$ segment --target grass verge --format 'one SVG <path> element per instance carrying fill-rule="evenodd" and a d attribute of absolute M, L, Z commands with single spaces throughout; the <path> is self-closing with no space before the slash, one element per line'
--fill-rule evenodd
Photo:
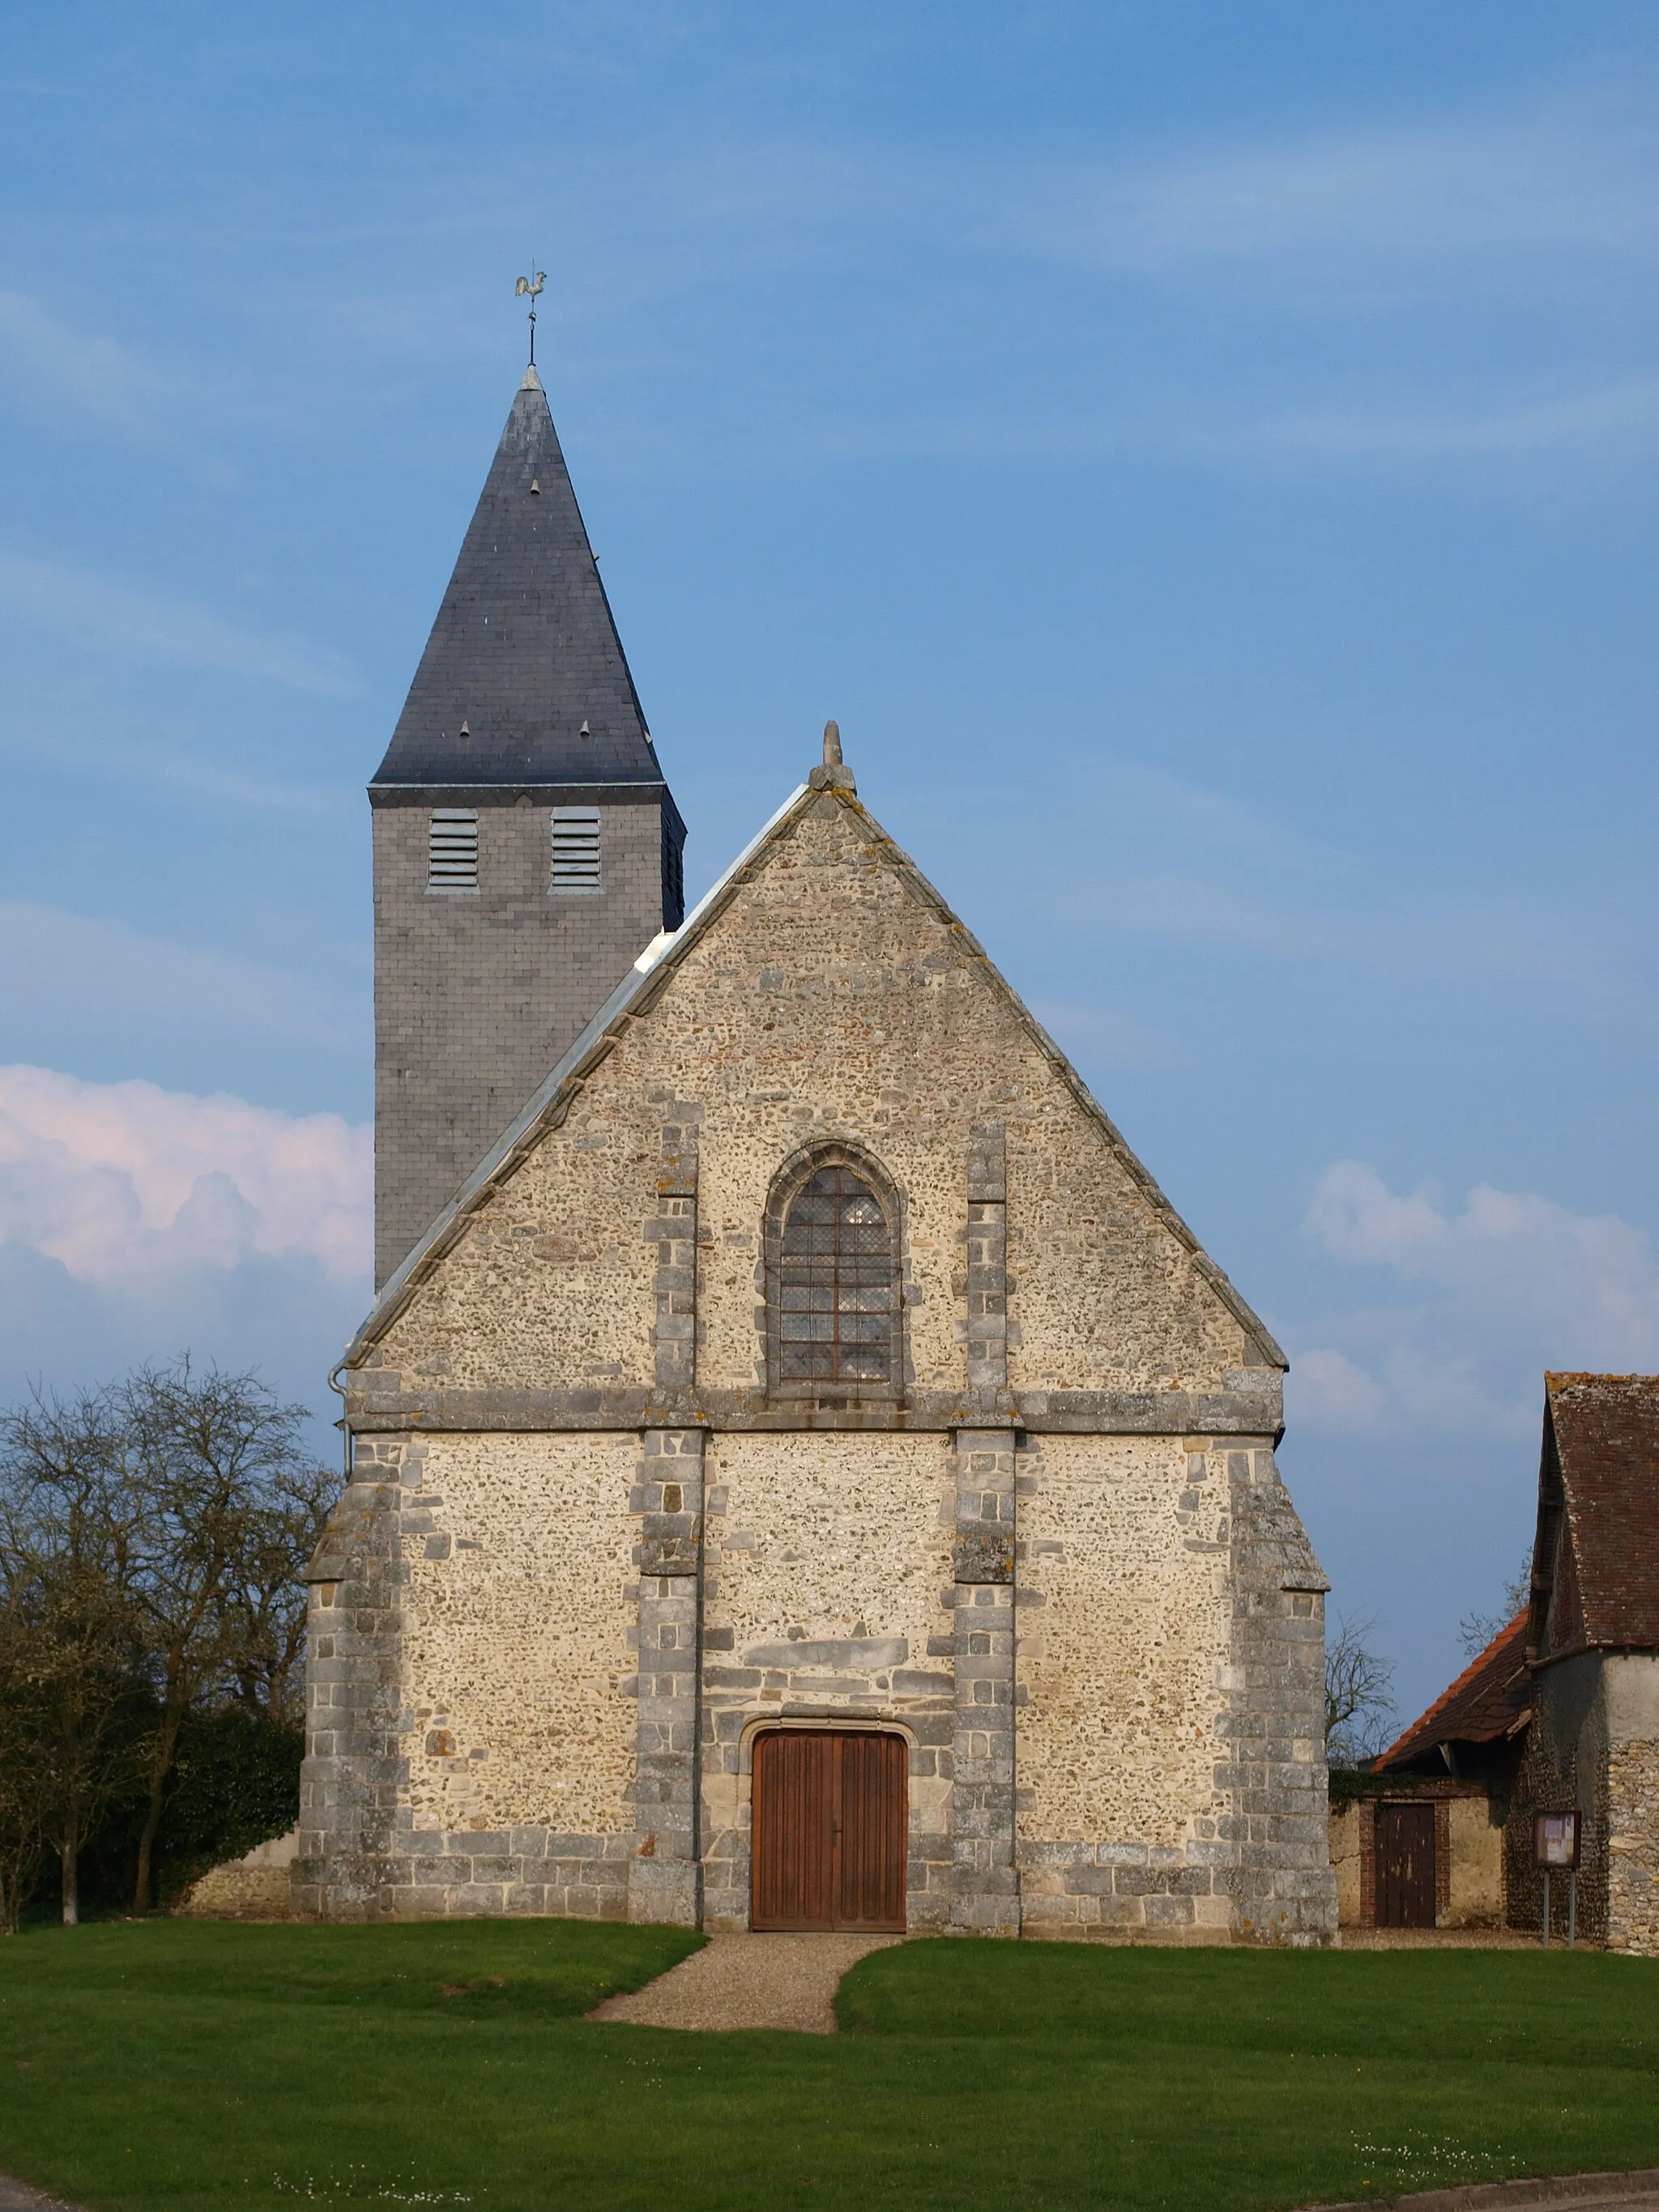
<path fill-rule="evenodd" d="M 636 1986 L 696 1947 L 682 1932 L 552 1921 L 373 1928 L 252 1928 L 163 1923 L 40 1931 L 0 1945 L 0 2167 L 107 2212 L 177 2212 L 322 2202 L 472 2205 L 488 2212 L 855 2212 L 1006 2208 L 1241 2212 L 1516 2174 L 1659 2164 L 1659 1965 L 1583 1953 L 1414 1952 L 1348 1954 L 1096 1949 L 1062 1945 L 930 1942 L 872 1954 L 842 1985 L 841 2038 L 685 2034 L 588 2022 L 580 2016 L 610 1990 Z"/>

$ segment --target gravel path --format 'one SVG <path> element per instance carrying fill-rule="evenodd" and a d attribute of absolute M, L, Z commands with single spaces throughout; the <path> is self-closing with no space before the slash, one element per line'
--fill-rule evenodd
<path fill-rule="evenodd" d="M 863 1956 L 904 1940 L 901 1936 L 845 1934 L 732 1934 L 711 1936 L 705 1948 L 635 1992 L 607 1999 L 588 2018 L 691 2031 L 780 2030 L 816 2033 L 836 2033 L 833 1998 L 842 1977 Z"/>
<path fill-rule="evenodd" d="M 22 2183 L 0 2176 L 0 2212 L 76 2212 L 76 2209 L 58 2199 L 48 2197 Z"/>
<path fill-rule="evenodd" d="M 1405 2196 L 1392 2200 L 1306 2208 L 1306 2212 L 1659 2212 L 1659 2168 L 1625 2173 L 1598 2173 L 1486 2185 L 1470 2185 Z"/>
<path fill-rule="evenodd" d="M 1350 1927 L 1340 1930 L 1340 1948 L 1350 1951 L 1425 1949 L 1540 1949 L 1539 1931 L 1484 1929 L 1368 1929 Z M 1559 1934 L 1553 1939 L 1552 1948 L 1565 1948 L 1565 1936 Z M 1578 1947 L 1586 1949 L 1596 1948 L 1584 1942 Z"/>

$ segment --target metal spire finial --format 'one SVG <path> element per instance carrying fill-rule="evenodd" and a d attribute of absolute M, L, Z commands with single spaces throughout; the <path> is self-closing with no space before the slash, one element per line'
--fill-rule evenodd
<path fill-rule="evenodd" d="M 519 276 L 515 286 L 515 297 L 528 297 L 532 302 L 529 310 L 529 364 L 532 368 L 535 365 L 534 343 L 537 317 L 535 303 L 544 286 L 545 272 L 535 270 L 532 257 L 532 276 Z"/>

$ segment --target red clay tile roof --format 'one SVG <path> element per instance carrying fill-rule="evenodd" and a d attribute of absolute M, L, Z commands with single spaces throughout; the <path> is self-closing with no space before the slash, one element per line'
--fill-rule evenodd
<path fill-rule="evenodd" d="M 1442 1742 L 1486 1742 L 1508 1735 L 1527 1714 L 1532 1698 L 1525 1653 L 1529 1611 L 1524 1609 L 1512 1620 L 1415 1723 L 1371 1764 L 1373 1772 L 1404 1765 L 1435 1750 Z"/>
<path fill-rule="evenodd" d="M 1582 1615 L 1582 1634 L 1573 1634 L 1565 1620 L 1552 1624 L 1551 1656 L 1573 1644 L 1615 1648 L 1659 1649 L 1659 1376 L 1556 1373 L 1547 1375 L 1547 1422 L 1553 1427 L 1572 1551 L 1569 1576 Z"/>

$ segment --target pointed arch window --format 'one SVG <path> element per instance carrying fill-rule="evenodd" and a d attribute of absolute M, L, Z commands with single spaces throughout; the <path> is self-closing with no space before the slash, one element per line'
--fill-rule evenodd
<path fill-rule="evenodd" d="M 902 1375 L 901 1291 L 896 1198 L 871 1164 L 839 1152 L 807 1160 L 785 1176 L 774 1200 L 769 1224 L 769 1376 L 773 1390 L 787 1396 L 890 1396 L 896 1394 Z"/>

